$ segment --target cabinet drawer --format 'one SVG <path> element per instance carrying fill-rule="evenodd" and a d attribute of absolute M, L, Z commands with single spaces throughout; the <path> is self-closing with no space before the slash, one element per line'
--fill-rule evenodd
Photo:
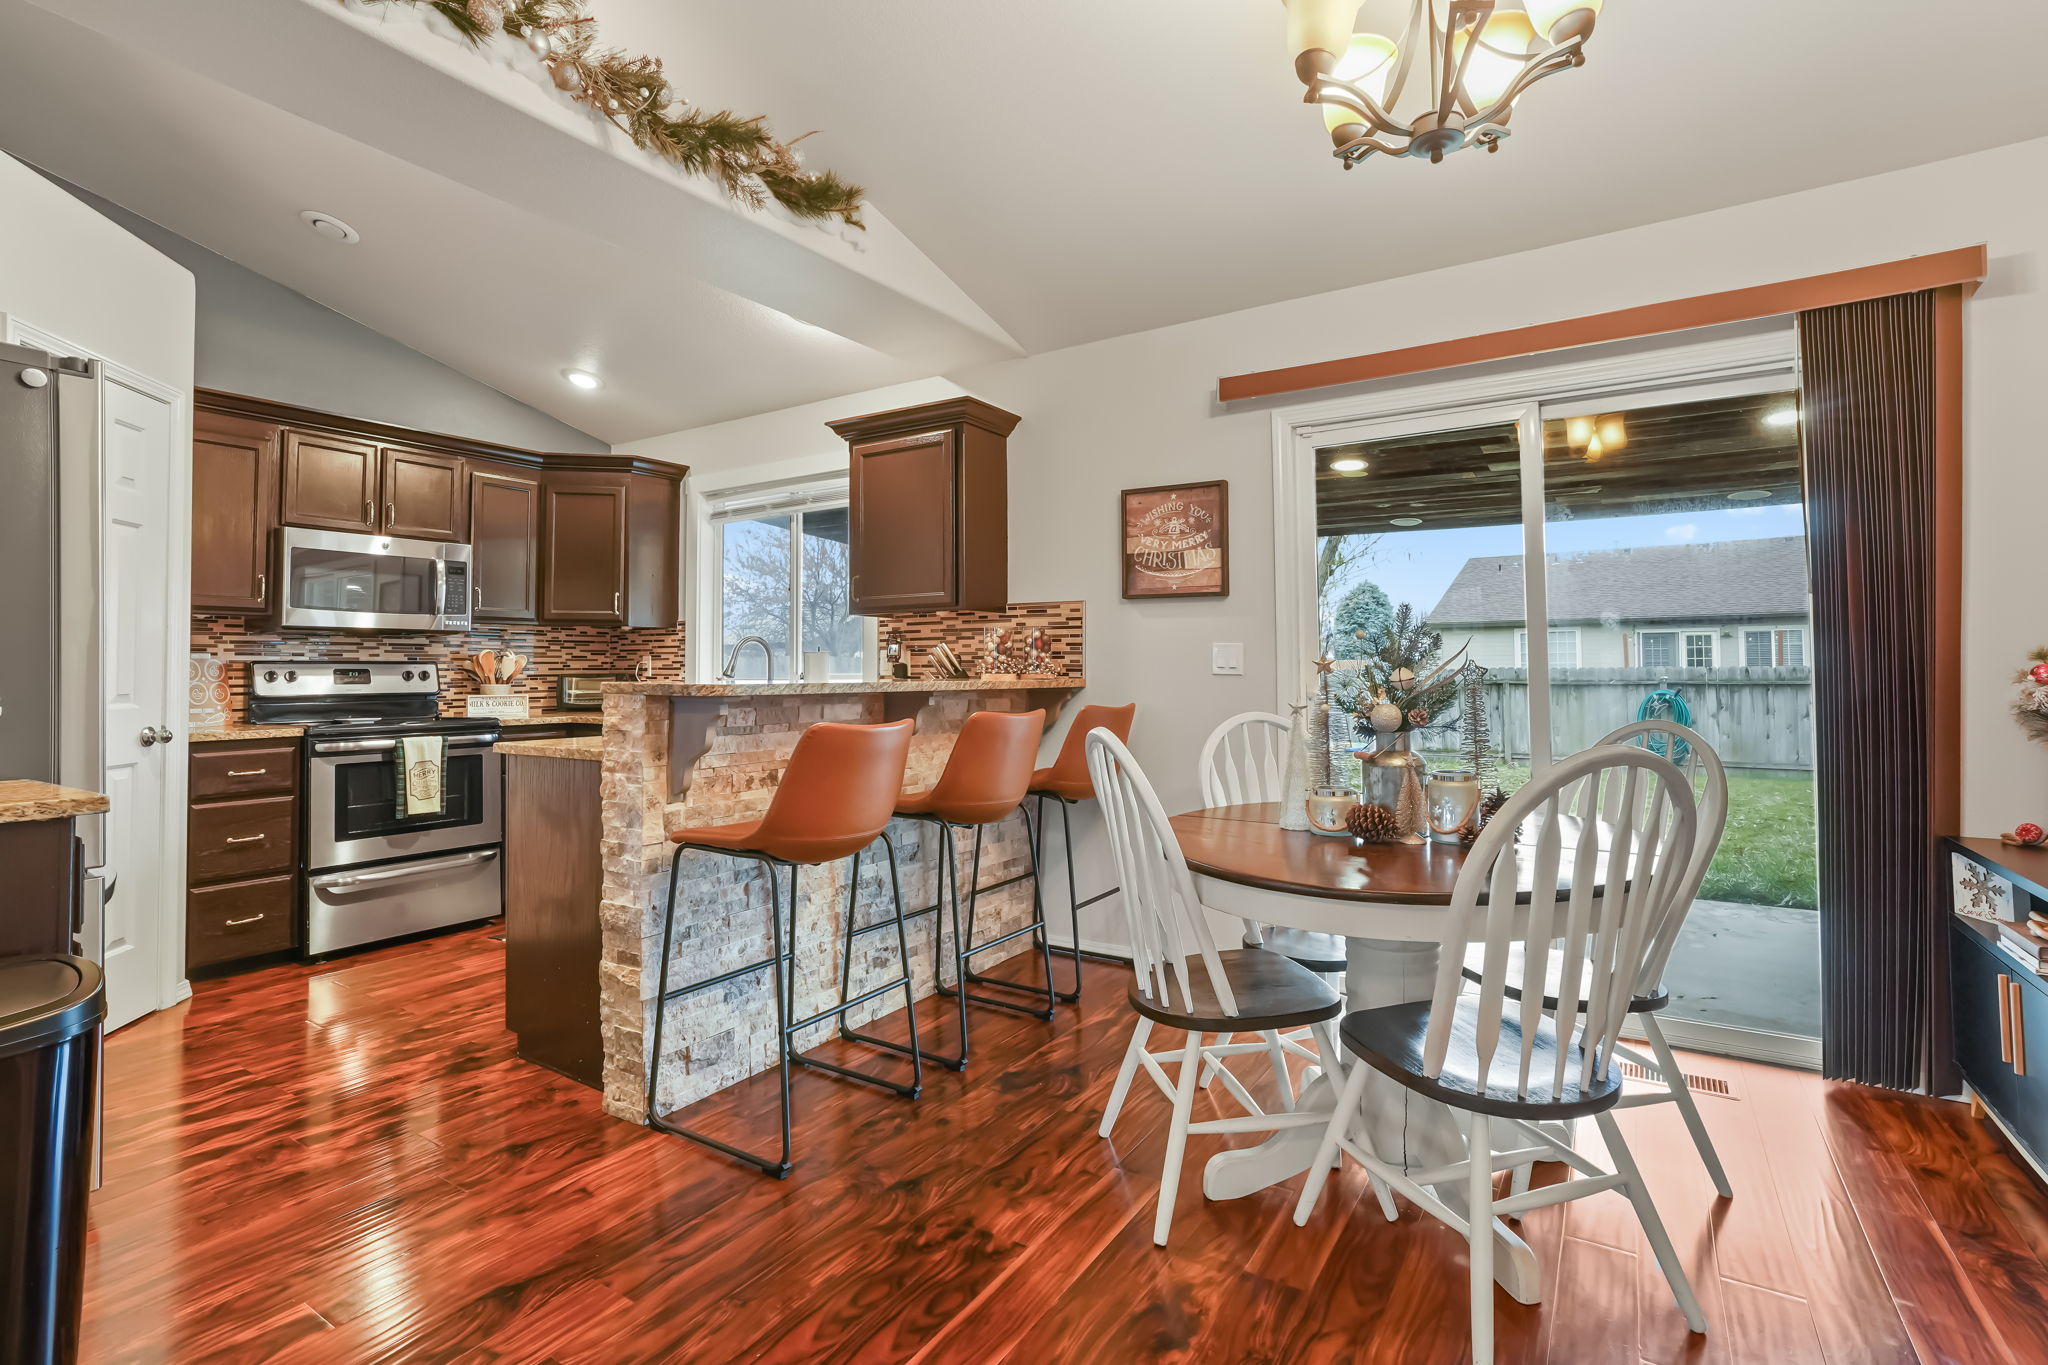
<path fill-rule="evenodd" d="M 187 965 L 190 969 L 295 947 L 295 876 L 288 875 L 194 890 L 187 894 Z"/>
<path fill-rule="evenodd" d="M 189 797 L 194 803 L 229 798 L 291 793 L 297 788 L 298 746 L 289 743 L 266 747 L 215 750 L 207 746 L 194 746 L 191 759 Z"/>
<path fill-rule="evenodd" d="M 198 806 L 191 808 L 188 859 L 189 879 L 194 885 L 242 880 L 294 870 L 297 802 L 292 796 Z"/>

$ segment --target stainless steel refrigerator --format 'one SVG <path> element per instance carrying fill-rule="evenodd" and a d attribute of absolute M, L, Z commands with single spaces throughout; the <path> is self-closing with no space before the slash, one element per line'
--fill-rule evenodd
<path fill-rule="evenodd" d="M 58 357 L 23 347 L 0 345 L 0 546 L 0 779 L 25 778 L 102 791 L 104 702 L 100 676 L 98 376 L 96 362 Z M 100 816 L 77 820 L 87 874 L 80 953 L 100 961 L 101 878 L 104 849 Z"/>

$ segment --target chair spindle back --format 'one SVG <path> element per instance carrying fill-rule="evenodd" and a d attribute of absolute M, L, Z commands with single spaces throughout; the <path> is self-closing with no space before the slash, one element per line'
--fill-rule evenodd
<path fill-rule="evenodd" d="M 1503 1014 L 1515 1008 L 1520 1032 L 1516 1093 L 1521 1097 L 1563 1094 L 1574 1039 L 1584 1051 L 1577 1084 L 1586 1087 L 1605 1074 L 1636 983 L 1686 876 L 1697 820 L 1691 786 L 1676 766 L 1638 746 L 1603 746 L 1569 756 L 1533 778 L 1489 821 L 1461 868 L 1446 922 L 1424 1054 L 1426 1074 L 1440 1077 L 1450 1042 L 1469 944 L 1485 945 L 1476 1014 L 1477 1048 L 1482 1077 L 1492 1073 L 1503 1035 Z M 1520 962 L 1544 963 L 1554 945 L 1562 951 L 1562 978 L 1556 987 L 1556 1052 L 1550 1076 L 1532 1076 L 1544 1004 L 1542 990 L 1519 990 L 1520 1001 L 1509 1000 L 1509 990 L 1521 987 Z"/>
<path fill-rule="evenodd" d="M 1141 993 L 1163 1004 L 1173 1004 L 1173 986 L 1178 983 L 1182 1008 L 1194 1008 L 1190 988 L 1191 957 L 1198 958 L 1217 1001 L 1228 1015 L 1239 1012 L 1192 878 L 1166 814 L 1149 781 L 1124 743 L 1105 727 L 1088 732 L 1085 745 L 1089 770 L 1117 866 L 1129 928 L 1133 964 Z"/>

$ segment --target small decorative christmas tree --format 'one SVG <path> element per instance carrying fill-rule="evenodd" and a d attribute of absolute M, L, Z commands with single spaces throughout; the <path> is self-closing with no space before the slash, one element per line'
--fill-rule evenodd
<path fill-rule="evenodd" d="M 1483 787 L 1495 770 L 1485 695 L 1485 681 L 1489 670 L 1469 660 L 1459 672 L 1460 705 L 1462 713 L 1462 748 L 1465 765 Z"/>

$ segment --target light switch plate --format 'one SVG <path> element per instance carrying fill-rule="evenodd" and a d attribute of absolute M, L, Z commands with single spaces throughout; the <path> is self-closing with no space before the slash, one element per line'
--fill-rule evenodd
<path fill-rule="evenodd" d="M 1242 676 L 1244 672 L 1244 647 L 1242 643 L 1212 643 L 1212 675 L 1227 676 Z"/>

